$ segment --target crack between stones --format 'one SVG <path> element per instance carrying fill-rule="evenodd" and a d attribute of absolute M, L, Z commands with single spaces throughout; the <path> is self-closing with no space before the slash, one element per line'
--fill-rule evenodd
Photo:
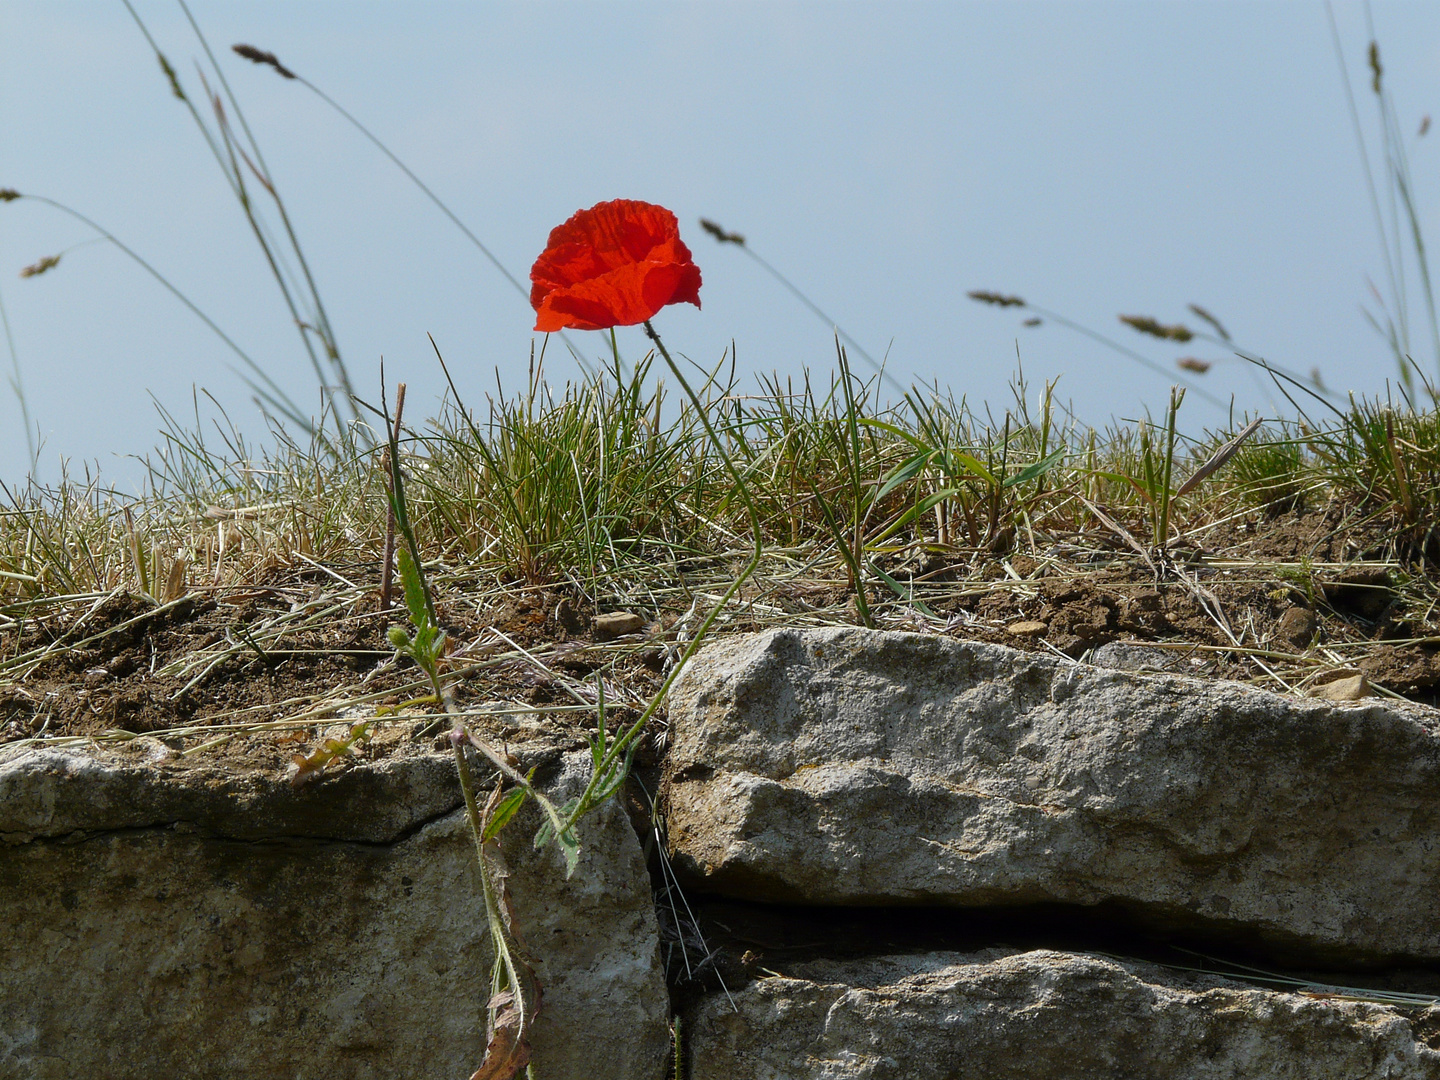
<path fill-rule="evenodd" d="M 1388 967 L 1342 968 L 1301 960 L 1284 963 L 1262 949 L 1183 930 L 1167 931 L 1147 924 L 1143 914 L 1109 902 L 1092 907 L 1051 903 L 1009 907 L 953 908 L 909 907 L 827 907 L 762 903 L 691 893 L 688 898 L 697 920 L 690 936 L 703 939 L 710 956 L 702 971 L 687 979 L 684 965 L 672 959 L 667 972 L 673 1005 L 678 1011 L 725 985 L 732 993 L 756 979 L 816 960 L 848 961 L 881 956 L 939 952 L 970 954 L 996 949 L 1023 951 L 1044 949 L 1150 963 L 1166 968 L 1211 974 L 1257 988 L 1296 991 L 1285 979 L 1378 992 L 1409 993 L 1440 997 L 1440 965 L 1396 963 Z M 667 926 L 670 906 L 657 895 L 657 910 L 662 926 L 662 950 L 668 937 L 672 952 L 679 950 L 677 928 Z M 1267 983 L 1256 969 L 1277 977 Z"/>
<path fill-rule="evenodd" d="M 82 829 L 63 834 L 38 835 L 6 846 L 20 847 L 29 844 L 67 845 L 83 843 L 111 836 L 123 836 L 170 830 L 184 830 L 205 839 L 256 845 L 275 843 L 338 844 L 377 849 L 391 848 L 408 841 L 426 827 L 454 814 L 464 803 L 458 792 L 455 801 L 444 809 L 411 823 L 383 840 L 320 834 L 290 833 L 277 833 L 260 836 L 243 836 L 190 819 L 176 819 L 96 829 Z"/>

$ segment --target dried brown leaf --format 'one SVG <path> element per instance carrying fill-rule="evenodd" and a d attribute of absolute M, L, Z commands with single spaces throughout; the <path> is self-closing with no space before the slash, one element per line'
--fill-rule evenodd
<path fill-rule="evenodd" d="M 511 1080 L 530 1062 L 531 1050 L 528 1041 L 521 1032 L 522 1018 L 509 993 L 503 995 L 508 1001 L 495 1013 L 495 1023 L 484 1058 L 479 1068 L 471 1075 L 470 1080 Z"/>

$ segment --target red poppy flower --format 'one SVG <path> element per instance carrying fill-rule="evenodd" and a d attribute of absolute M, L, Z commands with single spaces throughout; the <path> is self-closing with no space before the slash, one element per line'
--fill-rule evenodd
<path fill-rule="evenodd" d="M 676 215 L 661 206 L 630 200 L 613 200 L 579 211 L 551 232 L 546 248 L 533 265 L 531 301 L 537 312 L 536 331 L 549 332 L 567 328 L 589 330 L 645 323 L 667 304 L 686 302 L 700 306 L 701 274 L 685 244 L 680 240 Z"/>

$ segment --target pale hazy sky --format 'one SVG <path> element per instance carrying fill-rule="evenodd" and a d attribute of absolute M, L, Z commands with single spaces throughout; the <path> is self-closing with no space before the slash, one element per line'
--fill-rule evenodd
<path fill-rule="evenodd" d="M 1210 308 L 1248 349 L 1351 390 L 1381 392 L 1395 364 L 1360 312 L 1371 279 L 1384 288 L 1384 267 L 1323 3 L 471 3 L 193 2 L 192 7 L 244 109 L 295 221 L 359 390 L 378 398 L 378 366 L 411 385 L 410 414 L 434 407 L 443 385 L 425 334 L 434 334 L 468 400 L 521 384 L 535 334 L 530 306 L 386 160 L 308 91 L 228 53 L 237 41 L 268 49 L 350 109 L 420 175 L 521 280 L 553 226 L 602 198 L 640 198 L 673 208 L 704 275 L 703 308 L 670 307 L 656 321 L 671 348 L 713 366 L 733 340 L 741 372 L 828 373 L 835 357 L 830 331 L 738 250 L 717 246 L 696 224 L 702 215 L 740 232 L 905 383 L 920 379 L 1004 407 L 1018 354 L 1035 389 L 1048 377 L 1091 423 L 1162 408 L 1171 382 L 1058 326 L 1022 327 L 1023 314 L 979 306 L 964 296 L 976 287 L 1012 292 L 1110 335 L 1168 367 L 1185 353 L 1222 360 L 1224 349 L 1152 343 L 1115 322 L 1122 311 L 1189 323 L 1188 302 Z M 169 276 L 308 407 L 316 401 L 308 362 L 240 214 L 185 108 L 171 96 L 143 38 L 120 1 L 0 0 L 0 186 L 57 199 L 101 223 Z M 21 281 L 19 268 L 88 239 L 88 230 L 43 205 L 0 203 L 0 285 L 32 414 L 44 437 L 40 475 L 54 479 L 60 458 L 99 462 L 104 476 L 131 487 L 159 428 L 154 403 L 188 413 L 193 387 L 209 390 L 252 437 L 264 430 L 218 339 L 148 277 L 105 243 L 76 248 L 46 275 Z M 1440 238 L 1440 131 L 1417 139 L 1421 117 L 1440 108 L 1440 3 L 1374 3 L 1373 14 L 1428 236 Z M 197 42 L 170 0 L 133 0 L 188 88 L 198 94 Z M 1344 1 L 1334 7 L 1366 135 L 1377 149 L 1364 8 Z M 15 397 L 0 386 L 0 480 L 24 476 L 28 456 Z M 1199 382 L 1240 409 L 1274 410 L 1239 362 L 1227 361 Z M 1191 395 L 1181 422 L 1192 431 L 1223 422 L 1226 412 Z M 552 350 L 548 375 L 557 384 L 577 370 L 563 350 Z M 619 337 L 630 359 L 646 344 L 635 329 Z M 601 334 L 577 335 L 592 356 L 609 347 Z M 1422 334 L 1416 358 L 1437 372 Z"/>

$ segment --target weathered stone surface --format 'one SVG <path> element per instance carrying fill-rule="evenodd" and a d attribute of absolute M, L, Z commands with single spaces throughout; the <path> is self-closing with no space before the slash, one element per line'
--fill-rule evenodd
<path fill-rule="evenodd" d="M 694 1080 L 1076 1080 L 1231 1080 L 1236 1077 L 1296 1080 L 1425 1080 L 1440 1078 L 1440 1053 L 1428 1047 L 1417 1027 L 1434 1035 L 1435 1010 L 1413 1023 L 1388 1007 L 1261 990 L 1204 976 L 1190 977 L 1150 965 L 1046 950 L 1020 953 L 996 950 L 975 954 L 938 953 L 882 957 L 846 963 L 816 962 L 756 981 L 732 995 L 716 994 L 692 1009 L 683 1028 Z"/>
<path fill-rule="evenodd" d="M 400 756 L 360 768 L 346 768 L 326 777 L 325 782 L 296 788 L 268 774 L 207 764 L 191 765 L 174 758 L 122 752 L 45 749 L 0 758 L 0 843 L 20 842 L 37 837 L 59 837 L 78 830 L 94 831 L 187 822 L 217 834 L 243 840 L 289 835 L 386 844 L 461 803 L 452 758 L 430 752 Z M 162 749 L 155 739 L 135 740 Z"/>
<path fill-rule="evenodd" d="M 1199 675 L 1204 673 L 1206 662 L 1202 657 L 1190 656 L 1180 651 L 1116 641 L 1105 643 L 1092 651 L 1086 658 L 1087 662 L 1097 667 L 1139 672 Z"/>
<path fill-rule="evenodd" d="M 207 772 L 175 773 L 131 763 L 117 774 L 108 764 L 71 753 L 32 756 L 0 766 L 0 833 L 30 838 L 0 850 L 0 1078 L 98 1077 L 457 1078 L 468 1076 L 484 1056 L 484 1014 L 492 956 L 473 847 L 458 802 L 453 763 L 440 756 L 396 768 L 362 766 L 295 792 L 282 780 L 257 777 L 206 787 Z M 557 849 L 535 854 L 529 842 L 538 820 L 532 805 L 505 833 L 517 921 L 545 993 L 534 1039 L 534 1068 L 540 1080 L 651 1077 L 666 1054 L 668 1007 L 649 883 L 639 846 L 621 808 L 612 802 L 582 823 L 582 865 L 568 882 Z M 579 789 L 587 753 L 566 760 L 550 791 L 561 798 Z M 343 821 L 342 806 L 369 820 Z M 393 804 L 422 796 L 419 808 Z"/>
<path fill-rule="evenodd" d="M 1440 959 L 1440 741 L 1434 709 L 1292 700 L 1231 684 L 1095 669 L 1000 647 L 918 635 L 835 628 L 779 631 L 712 646 L 699 655 L 673 688 L 666 798 L 670 840 L 679 865 L 714 891 L 749 899 L 828 904 L 1002 905 L 1117 902 L 1153 925 L 1207 930 L 1327 962 L 1374 963 L 1397 957 Z"/>

